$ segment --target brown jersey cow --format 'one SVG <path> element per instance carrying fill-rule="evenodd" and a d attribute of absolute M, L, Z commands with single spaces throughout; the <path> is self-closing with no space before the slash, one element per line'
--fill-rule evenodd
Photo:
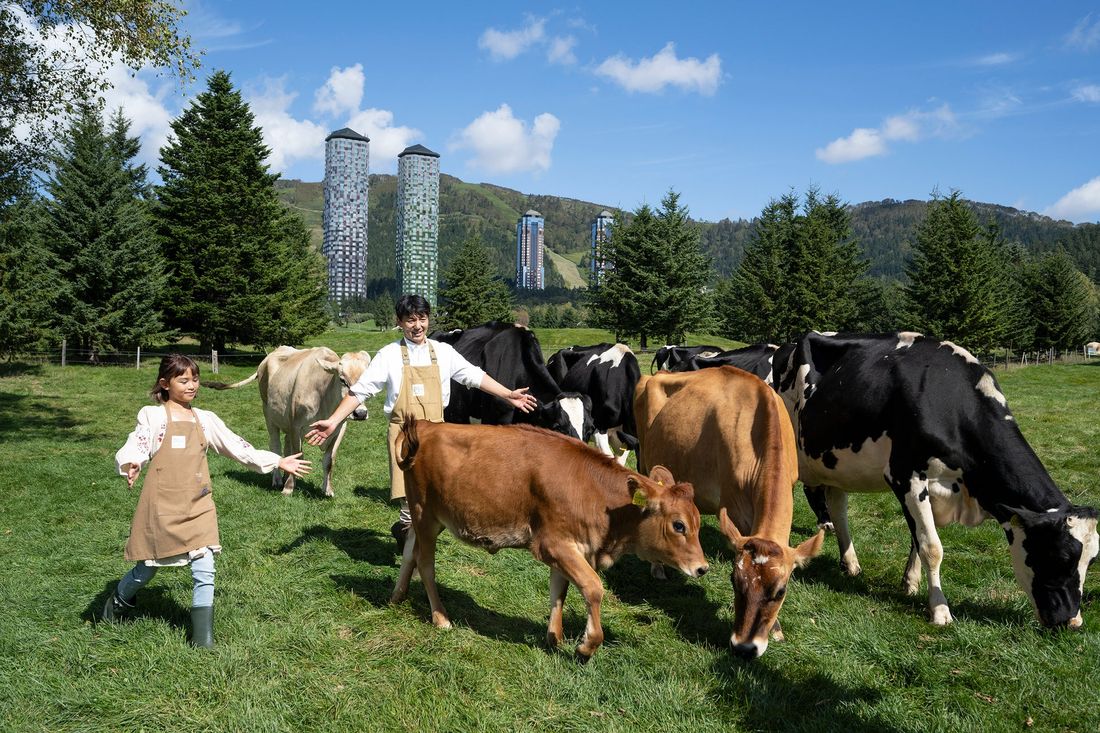
<path fill-rule="evenodd" d="M 551 568 L 548 644 L 555 648 L 562 639 L 562 609 L 570 581 L 581 591 L 589 610 L 585 634 L 576 652 L 587 660 L 604 640 L 599 615 L 604 589 L 597 571 L 608 567 L 624 552 L 677 567 L 689 576 L 702 576 L 708 568 L 699 540 L 700 519 L 690 483 L 675 483 L 668 470 L 657 466 L 650 477 L 642 476 L 574 439 L 543 429 L 524 425 L 496 426 L 435 423 L 407 419 L 398 442 L 399 465 L 404 472 L 413 528 L 413 541 L 406 543 L 399 578 L 390 602 L 400 602 L 406 597 L 412 573 L 418 568 L 430 602 L 433 624 L 444 629 L 451 625 L 435 584 L 435 556 L 437 536 L 445 527 L 461 540 L 493 553 L 504 548 L 524 548 Z"/>
<path fill-rule="evenodd" d="M 725 366 L 693 372 L 677 373 L 662 372 L 642 378 L 637 387 L 635 410 L 640 443 L 638 468 L 660 464 L 694 485 L 694 499 L 701 512 L 719 515 L 720 528 L 735 552 L 733 575 L 735 620 L 730 642 L 733 653 L 749 658 L 760 657 L 767 648 L 770 631 L 782 639 L 778 618 L 792 570 L 820 552 L 824 535 L 823 530 L 793 549 L 789 545 L 793 508 L 792 488 L 798 474 L 797 454 L 791 421 L 779 396 L 760 379 L 737 368 Z"/>

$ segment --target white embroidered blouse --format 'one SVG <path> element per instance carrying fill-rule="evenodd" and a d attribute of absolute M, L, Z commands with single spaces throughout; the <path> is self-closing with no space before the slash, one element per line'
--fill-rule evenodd
<path fill-rule="evenodd" d="M 195 408 L 191 408 L 211 448 L 218 454 L 229 457 L 259 473 L 271 473 L 277 466 L 282 457 L 275 453 L 255 448 L 244 439 L 232 432 L 218 416 L 212 412 Z M 155 455 L 163 441 L 167 425 L 164 405 L 150 405 L 142 408 L 138 413 L 137 424 L 124 445 L 116 454 L 115 458 L 119 474 L 125 476 L 127 465 L 134 463 L 141 467 Z"/>

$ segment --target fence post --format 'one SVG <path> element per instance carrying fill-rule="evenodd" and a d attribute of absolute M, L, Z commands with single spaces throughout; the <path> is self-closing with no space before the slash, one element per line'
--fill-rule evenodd
<path fill-rule="evenodd" d="M 63 337 L 61 347 L 61 366 L 64 367 L 66 366 L 66 355 L 67 341 Z"/>
<path fill-rule="evenodd" d="M 218 355 L 217 350 L 212 350 L 211 352 L 212 374 L 219 374 Z"/>
<path fill-rule="evenodd" d="M 140 370 L 141 358 L 141 348 L 139 345 L 137 348 L 136 361 L 135 368 Z"/>

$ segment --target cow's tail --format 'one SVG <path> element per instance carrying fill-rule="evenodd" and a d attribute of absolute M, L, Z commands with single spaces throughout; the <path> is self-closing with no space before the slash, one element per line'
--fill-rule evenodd
<path fill-rule="evenodd" d="M 402 425 L 402 435 L 403 439 L 400 444 L 396 446 L 397 450 L 397 465 L 403 471 L 409 469 L 414 464 L 416 454 L 419 448 L 419 442 L 416 425 L 416 418 L 411 415 L 407 415 Z"/>
<path fill-rule="evenodd" d="M 258 370 L 252 374 L 252 375 L 241 381 L 231 384 L 220 382 L 202 382 L 203 386 L 218 390 L 235 389 L 246 385 L 256 380 L 259 374 Z"/>

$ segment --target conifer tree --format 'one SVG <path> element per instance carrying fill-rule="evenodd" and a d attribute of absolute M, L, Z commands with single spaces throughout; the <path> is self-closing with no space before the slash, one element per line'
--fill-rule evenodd
<path fill-rule="evenodd" d="M 30 192 L 25 188 L 12 205 L 0 207 L 0 354 L 10 358 L 15 354 L 47 347 L 47 341 L 56 340 L 49 326 L 54 310 L 53 303 L 57 281 L 50 257 L 40 241 L 39 232 L 40 205 L 32 199 Z"/>
<path fill-rule="evenodd" d="M 599 286 L 590 291 L 588 301 L 591 316 L 595 324 L 613 331 L 618 339 L 630 335 L 638 335 L 640 348 L 647 348 L 649 336 L 659 336 L 673 343 L 682 340 L 687 331 L 709 325 L 712 314 L 711 302 L 705 289 L 711 276 L 710 262 L 700 250 L 698 231 L 688 218 L 687 209 L 679 205 L 679 194 L 670 190 L 662 200 L 660 209 L 655 211 L 646 204 L 640 205 L 628 224 L 620 211 L 616 214 L 609 241 L 605 243 L 605 258 L 611 267 L 604 272 Z"/>
<path fill-rule="evenodd" d="M 919 330 L 938 337 L 952 340 L 971 349 L 984 349 L 1002 344 L 1009 331 L 1011 316 L 1011 286 L 1005 253 L 996 240 L 997 232 L 994 227 L 982 227 L 957 190 L 945 198 L 935 195 L 928 208 L 926 217 L 917 228 L 913 257 L 905 268 L 909 281 L 906 290 L 908 304 Z"/>
<path fill-rule="evenodd" d="M 298 216 L 281 204 L 273 187 L 278 175 L 269 173 L 265 160 L 269 153 L 250 109 L 223 70 L 210 76 L 207 89 L 172 123 L 173 135 L 161 152 L 162 186 L 158 188 L 157 222 L 164 242 L 169 278 L 163 301 L 167 322 L 179 331 L 195 335 L 203 346 L 223 349 L 230 342 L 269 346 L 281 343 L 298 343 L 322 330 L 327 321 L 324 297 L 325 279 L 322 257 L 312 249 Z"/>
<path fill-rule="evenodd" d="M 1066 349 L 1078 346 L 1090 338 L 1096 315 L 1097 306 L 1094 289 L 1087 277 L 1078 271 L 1072 260 L 1062 247 L 1040 257 L 1035 267 L 1028 292 L 1028 299 L 1035 323 L 1034 346 L 1041 348 Z"/>
<path fill-rule="evenodd" d="M 58 284 L 55 330 L 73 346 L 86 352 L 89 360 L 96 361 L 101 352 L 136 347 L 162 339 L 166 335 L 158 305 L 158 294 L 164 283 L 163 266 L 157 239 L 144 203 L 135 197 L 135 185 L 144 186 L 144 181 L 135 179 L 128 155 L 138 148 L 131 139 L 121 151 L 105 133 L 99 111 L 86 105 L 75 118 L 61 142 L 61 151 L 55 156 L 52 174 L 46 183 L 45 215 L 42 222 L 42 238 L 52 255 L 57 268 Z"/>
<path fill-rule="evenodd" d="M 491 320 L 511 321 L 511 294 L 502 280 L 494 275 L 494 271 L 488 260 L 488 255 L 479 235 L 475 234 L 465 239 L 460 250 L 442 276 L 443 284 L 440 290 L 440 312 L 435 320 L 438 328 L 469 328 Z"/>

